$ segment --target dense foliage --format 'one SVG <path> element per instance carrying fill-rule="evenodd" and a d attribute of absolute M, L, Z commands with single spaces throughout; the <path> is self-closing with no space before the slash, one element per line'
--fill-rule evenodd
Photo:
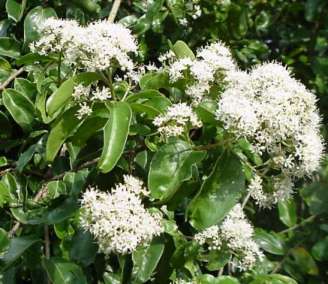
<path fill-rule="evenodd" d="M 328 3 L 323 0 L 292 1 L 184 0 L 122 1 L 113 25 L 108 19 L 114 1 L 81 0 L 72 1 L 0 0 L 0 245 L 0 282 L 7 283 L 240 283 L 326 283 L 328 261 L 328 190 L 328 168 L 323 151 L 327 120 L 328 60 Z"/>

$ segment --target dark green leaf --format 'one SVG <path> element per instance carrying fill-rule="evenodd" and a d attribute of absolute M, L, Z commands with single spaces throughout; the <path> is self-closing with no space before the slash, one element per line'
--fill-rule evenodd
<path fill-rule="evenodd" d="M 250 282 L 250 284 L 297 284 L 297 282 L 291 278 L 287 276 L 278 274 L 272 274 L 270 275 L 259 275 L 255 276 L 253 281 Z"/>
<path fill-rule="evenodd" d="M 93 238 L 89 232 L 82 231 L 78 231 L 76 235 L 72 238 L 72 244 L 70 252 L 70 257 L 71 259 L 80 263 L 85 266 L 87 266 L 94 262 L 95 257 L 97 253 L 97 247 L 96 243 Z"/>
<path fill-rule="evenodd" d="M 87 281 L 84 275 L 82 270 L 79 266 L 74 263 L 61 258 L 53 257 L 49 259 L 43 259 L 42 264 L 46 271 L 50 279 L 53 284 L 87 284 Z"/>
<path fill-rule="evenodd" d="M 203 183 L 199 193 L 192 202 L 189 209 L 191 213 L 191 222 L 194 227 L 198 229 L 204 229 L 221 221 L 228 213 L 238 201 L 245 189 L 245 180 L 240 161 L 236 156 L 230 153 L 226 153 L 219 158 L 214 166 L 214 168 L 210 175 Z"/>
<path fill-rule="evenodd" d="M 54 160 L 63 143 L 65 142 L 68 137 L 70 137 L 82 122 L 81 120 L 77 118 L 76 113 L 79 107 L 73 107 L 65 112 L 56 122 L 54 126 L 51 130 L 47 141 L 46 148 L 46 160 L 50 162 Z"/>
<path fill-rule="evenodd" d="M 146 282 L 151 278 L 152 274 L 156 267 L 163 253 L 164 249 L 164 244 L 163 239 L 156 238 L 148 245 L 143 247 L 139 247 L 136 251 L 134 251 L 132 256 L 134 265 L 133 268 L 133 277 L 138 281 L 142 283 Z"/>
<path fill-rule="evenodd" d="M 3 102 L 5 106 L 8 110 L 15 121 L 26 131 L 31 131 L 34 123 L 35 113 L 34 105 L 27 97 L 13 89 L 6 89 L 3 93 Z"/>
<path fill-rule="evenodd" d="M 279 217 L 280 219 L 286 226 L 291 227 L 295 225 L 297 221 L 297 218 L 296 205 L 293 199 L 289 199 L 289 200 L 280 201 L 278 204 L 279 213 Z"/>
<path fill-rule="evenodd" d="M 328 261 L 328 236 L 326 237 L 315 244 L 312 248 L 311 253 L 314 258 L 319 261 Z"/>
<path fill-rule="evenodd" d="M 9 247 L 6 253 L 1 258 L 7 265 L 14 262 L 17 259 L 31 246 L 36 243 L 39 239 L 33 236 L 23 236 L 15 238 L 14 238 L 10 240 L 10 242 Z"/>
<path fill-rule="evenodd" d="M 256 229 L 254 238 L 261 248 L 266 251 L 273 254 L 278 255 L 284 255 L 285 251 L 285 246 L 283 240 L 276 234 L 272 232 L 270 233 L 262 229 Z"/>
<path fill-rule="evenodd" d="M 154 156 L 151 162 L 148 178 L 148 187 L 153 197 L 165 201 L 169 200 L 175 193 L 183 182 L 190 179 L 192 176 L 192 165 L 199 162 L 204 158 L 205 154 L 204 152 L 197 151 L 193 151 L 188 143 L 181 140 L 178 140 L 162 146 Z"/>
<path fill-rule="evenodd" d="M 20 46 L 19 42 L 18 42 L 12 38 L 6 37 L 0 37 L 0 55 L 9 57 L 14 58 L 16 58 L 20 56 Z"/>

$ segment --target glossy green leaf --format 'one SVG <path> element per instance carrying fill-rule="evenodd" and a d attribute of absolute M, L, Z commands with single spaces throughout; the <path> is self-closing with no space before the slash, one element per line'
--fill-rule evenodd
<path fill-rule="evenodd" d="M 238 201 L 245 189 L 245 180 L 240 161 L 236 156 L 230 153 L 226 153 L 219 157 L 210 175 L 203 183 L 199 192 L 192 202 L 189 209 L 190 213 L 191 222 L 194 227 L 198 229 L 204 229 L 221 221 L 228 213 Z"/>
<path fill-rule="evenodd" d="M 279 216 L 280 219 L 286 226 L 291 227 L 295 225 L 297 221 L 297 218 L 296 205 L 293 199 L 289 199 L 289 200 L 280 201 L 278 204 Z"/>
<path fill-rule="evenodd" d="M 325 238 L 317 242 L 312 248 L 311 253 L 314 258 L 319 261 L 328 261 L 328 236 L 325 237 Z"/>
<path fill-rule="evenodd" d="M 66 102 L 71 96 L 73 92 L 74 88 L 74 82 L 73 78 L 70 78 L 61 84 L 61 85 L 47 100 L 46 107 L 47 113 L 51 116 L 53 116 Z"/>
<path fill-rule="evenodd" d="M 76 235 L 72 238 L 72 244 L 70 252 L 70 258 L 75 261 L 82 264 L 82 265 L 87 266 L 94 262 L 95 257 L 97 253 L 98 248 L 96 243 L 92 236 L 89 232 L 83 231 L 78 231 Z"/>
<path fill-rule="evenodd" d="M 40 35 L 38 30 L 39 28 L 46 19 L 52 17 L 57 17 L 56 13 L 54 9 L 49 7 L 45 8 L 38 6 L 29 11 L 25 18 L 24 23 L 24 41 L 28 43 L 29 43 L 38 39 Z"/>
<path fill-rule="evenodd" d="M 154 156 L 151 162 L 148 177 L 148 187 L 151 193 L 152 197 L 165 201 L 169 200 L 179 188 L 184 181 L 189 180 L 192 176 L 192 165 L 201 161 L 204 157 L 206 153 L 199 151 L 193 151 L 188 143 L 181 140 L 176 140 L 162 146 Z"/>
<path fill-rule="evenodd" d="M 6 10 L 9 18 L 13 19 L 15 22 L 19 22 L 23 15 L 27 0 L 22 0 L 22 2 L 18 2 L 15 0 L 7 0 L 6 3 Z"/>
<path fill-rule="evenodd" d="M 133 267 L 133 271 L 132 273 L 134 278 L 141 283 L 147 282 L 151 277 L 163 253 L 165 246 L 163 240 L 164 239 L 156 238 L 148 245 L 143 247 L 139 247 L 135 252 L 134 250 L 132 257 L 134 266 Z"/>
<path fill-rule="evenodd" d="M 197 279 L 197 283 L 200 284 L 237 284 L 241 283 L 235 278 L 230 276 L 223 276 L 217 277 L 217 278 L 213 276 L 208 274 L 203 274 L 205 275 L 198 276 Z"/>
<path fill-rule="evenodd" d="M 19 42 L 18 42 L 12 38 L 6 37 L 0 37 L 0 55 L 12 58 L 16 58 L 20 56 L 20 46 Z"/>
<path fill-rule="evenodd" d="M 34 126 L 35 111 L 33 103 L 27 97 L 13 89 L 6 89 L 3 93 L 3 102 L 5 106 L 8 110 L 13 118 L 23 129 L 23 130 L 28 131 L 32 130 L 33 124 Z"/>
<path fill-rule="evenodd" d="M 250 282 L 250 284 L 297 284 L 297 282 L 293 279 L 287 276 L 278 274 L 272 274 L 270 275 L 257 275 L 255 276 L 253 281 Z"/>
<path fill-rule="evenodd" d="M 39 241 L 39 239 L 33 236 L 20 236 L 22 237 L 17 237 L 10 240 L 9 247 L 7 251 L 1 258 L 7 265 L 14 262 L 17 259 L 30 247 L 34 244 Z"/>
<path fill-rule="evenodd" d="M 27 97 L 33 102 L 35 100 L 37 93 L 36 85 L 30 81 L 24 78 L 16 78 L 14 82 L 14 89 L 23 94 Z"/>
<path fill-rule="evenodd" d="M 169 77 L 167 73 L 161 72 L 163 73 L 148 73 L 141 77 L 139 83 L 141 90 L 152 89 L 153 89 L 157 90 L 161 88 L 165 88 L 169 87 Z"/>
<path fill-rule="evenodd" d="M 74 263 L 61 258 L 53 257 L 49 259 L 43 259 L 42 264 L 46 271 L 49 278 L 53 284 L 87 284 L 87 280 L 82 270 L 78 265 Z"/>
<path fill-rule="evenodd" d="M 6 251 L 10 243 L 10 241 L 7 233 L 4 229 L 0 228 L 0 255 Z"/>
<path fill-rule="evenodd" d="M 195 59 L 195 55 L 185 42 L 179 40 L 173 45 L 172 49 L 178 59 L 185 58 Z"/>
<path fill-rule="evenodd" d="M 254 239 L 255 237 L 255 240 L 263 250 L 276 255 L 284 255 L 285 251 L 285 246 L 283 241 L 278 235 L 273 232 L 269 233 L 262 229 L 256 229 Z"/>
<path fill-rule="evenodd" d="M 104 128 L 104 143 L 102 153 L 98 165 L 99 169 L 103 172 L 106 173 L 110 171 L 114 168 L 121 156 L 124 150 L 126 141 L 128 136 L 130 124 L 132 116 L 132 112 L 130 107 L 128 103 L 122 102 L 117 102 L 112 105 L 110 109 L 110 115 L 109 119 Z"/>
<path fill-rule="evenodd" d="M 46 148 L 46 160 L 50 162 L 54 160 L 63 143 L 65 142 L 68 137 L 70 137 L 82 122 L 81 120 L 76 117 L 76 113 L 79 107 L 73 107 L 65 112 L 55 123 L 55 124 L 51 130 L 47 141 Z"/>

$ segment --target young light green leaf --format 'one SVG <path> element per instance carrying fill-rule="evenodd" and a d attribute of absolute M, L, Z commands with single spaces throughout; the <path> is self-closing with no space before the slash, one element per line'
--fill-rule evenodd
<path fill-rule="evenodd" d="M 74 88 L 74 81 L 72 77 L 61 84 L 61 86 L 47 99 L 46 106 L 47 113 L 51 116 L 53 116 L 66 102 L 71 96 L 73 92 Z"/>
<path fill-rule="evenodd" d="M 178 59 L 185 58 L 195 59 L 195 55 L 185 42 L 179 40 L 173 45 L 172 49 Z"/>
<path fill-rule="evenodd" d="M 110 111 L 110 115 L 109 119 L 104 128 L 104 143 L 102 153 L 98 165 L 99 169 L 104 173 L 111 171 L 115 166 L 120 158 L 124 150 L 126 141 L 128 136 L 130 124 L 132 116 L 132 112 L 130 107 L 128 103 L 124 102 L 116 102 L 111 106 Z"/>
<path fill-rule="evenodd" d="M 204 229 L 221 221 L 228 213 L 238 201 L 245 189 L 245 180 L 241 164 L 238 158 L 231 153 L 226 153 L 219 157 L 211 174 L 203 183 L 200 191 L 191 203 L 189 208 L 191 221 L 192 225 L 198 229 Z"/>
<path fill-rule="evenodd" d="M 175 193 L 183 182 L 190 179 L 192 176 L 192 165 L 201 161 L 205 157 L 205 153 L 200 151 L 193 151 L 188 143 L 181 140 L 175 140 L 167 144 L 162 146 L 154 156 L 151 162 L 148 177 L 148 187 L 151 193 L 152 197 L 165 201 L 169 200 Z"/>

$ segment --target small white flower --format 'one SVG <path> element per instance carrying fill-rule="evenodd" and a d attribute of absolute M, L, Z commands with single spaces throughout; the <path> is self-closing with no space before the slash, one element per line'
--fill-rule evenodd
<path fill-rule="evenodd" d="M 202 126 L 201 122 L 193 111 L 192 108 L 185 103 L 179 103 L 173 105 L 169 107 L 165 113 L 158 116 L 153 120 L 153 124 L 158 127 L 159 133 L 165 137 L 176 136 L 182 135 L 186 129 L 186 127 L 198 128 Z"/>
<path fill-rule="evenodd" d="M 92 109 L 90 107 L 86 102 L 83 102 L 79 104 L 80 108 L 77 112 L 76 116 L 77 116 L 78 119 L 82 119 L 86 116 L 88 116 L 92 113 Z"/>
<path fill-rule="evenodd" d="M 86 230 L 90 231 L 94 236 L 98 243 L 100 251 L 107 255 L 113 252 L 121 254 L 125 254 L 133 252 L 139 245 L 146 245 L 151 241 L 154 236 L 158 236 L 163 232 L 162 221 L 162 216 L 157 213 L 150 213 L 142 204 L 141 195 L 146 195 L 146 190 L 143 186 L 143 183 L 135 177 L 125 175 L 123 184 L 118 184 L 112 189 L 111 193 L 101 192 L 95 188 L 90 188 L 83 194 L 81 215 L 80 220 L 81 226 Z"/>

